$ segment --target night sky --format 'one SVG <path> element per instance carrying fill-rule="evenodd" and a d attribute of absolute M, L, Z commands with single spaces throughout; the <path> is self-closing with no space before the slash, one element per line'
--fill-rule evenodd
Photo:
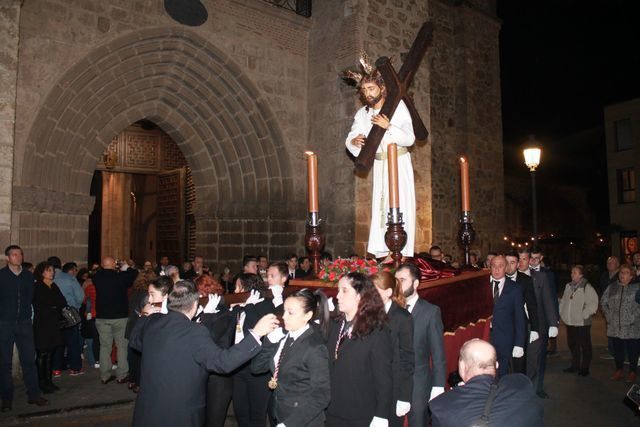
<path fill-rule="evenodd" d="M 606 161 L 604 148 L 603 111 L 604 106 L 640 96 L 640 0 L 594 2 L 555 0 L 498 0 L 498 16 L 503 20 L 500 41 L 505 161 L 505 174 L 522 176 L 527 173 L 522 156 L 522 147 L 528 135 L 533 133 L 543 144 L 543 157 L 538 176 L 543 180 L 583 185 L 588 188 L 594 209 L 608 203 L 606 193 Z M 599 209 L 599 223 L 607 219 L 606 210 Z"/>

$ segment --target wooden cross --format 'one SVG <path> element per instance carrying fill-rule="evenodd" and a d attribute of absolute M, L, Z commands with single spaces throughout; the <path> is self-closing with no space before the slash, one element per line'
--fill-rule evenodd
<path fill-rule="evenodd" d="M 385 101 L 381 109 L 380 113 L 391 119 L 400 101 L 403 100 L 409 111 L 412 121 L 415 137 L 419 140 L 427 140 L 428 132 L 418 113 L 413 101 L 408 94 L 407 90 L 411 83 L 415 74 L 433 39 L 433 25 L 428 20 L 422 26 L 398 74 L 387 57 L 380 57 L 376 62 L 376 66 L 385 83 L 387 93 Z M 386 130 L 374 124 L 368 135 L 360 153 L 355 162 L 356 169 L 367 172 L 373 165 L 376 152 Z"/>

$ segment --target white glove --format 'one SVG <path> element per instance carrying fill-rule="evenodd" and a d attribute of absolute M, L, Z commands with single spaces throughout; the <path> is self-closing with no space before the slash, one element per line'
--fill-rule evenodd
<path fill-rule="evenodd" d="M 124 261 L 120 268 L 120 271 L 124 271 L 128 270 L 129 266 L 126 262 L 125 262 Z"/>
<path fill-rule="evenodd" d="M 369 426 L 370 427 L 388 427 L 388 419 L 377 417 L 374 416 Z"/>
<path fill-rule="evenodd" d="M 161 314 L 167 314 L 168 312 L 167 302 L 168 300 L 166 299 L 164 300 L 163 300 L 160 311 Z"/>
<path fill-rule="evenodd" d="M 433 386 L 431 391 L 429 401 L 433 400 L 435 398 L 441 394 L 444 393 L 444 387 L 437 387 Z"/>
<path fill-rule="evenodd" d="M 92 318 L 92 313 L 90 312 L 89 311 L 86 315 L 86 320 L 91 320 Z"/>
<path fill-rule="evenodd" d="M 519 358 L 524 356 L 524 352 L 523 348 L 518 346 L 514 346 L 513 349 L 512 356 L 515 358 Z"/>
<path fill-rule="evenodd" d="M 221 296 L 219 295 L 209 294 L 208 296 L 209 300 L 203 310 L 203 312 L 209 314 L 218 312 L 217 307 L 219 304 L 221 300 Z"/>
<path fill-rule="evenodd" d="M 280 423 L 275 426 L 277 427 L 286 427 L 284 423 Z"/>
<path fill-rule="evenodd" d="M 246 300 L 245 305 L 256 304 L 263 301 L 264 299 L 265 298 L 261 298 L 259 291 L 255 290 L 252 290 L 248 299 Z"/>
<path fill-rule="evenodd" d="M 271 289 L 273 295 L 273 299 L 272 301 L 274 305 L 274 307 L 276 307 L 280 306 L 283 302 L 283 292 L 284 288 L 282 286 L 278 285 L 274 285 Z"/>
<path fill-rule="evenodd" d="M 267 337 L 271 343 L 275 343 L 279 342 L 282 338 L 284 338 L 286 334 L 283 331 L 282 327 L 278 327 L 268 334 Z"/>
<path fill-rule="evenodd" d="M 398 417 L 402 417 L 406 415 L 410 410 L 412 405 L 408 402 L 398 400 L 396 403 L 396 416 Z"/>
<path fill-rule="evenodd" d="M 550 326 L 549 329 L 548 333 L 549 337 L 554 338 L 558 336 L 558 328 L 554 326 Z"/>
<path fill-rule="evenodd" d="M 534 331 L 532 331 L 530 332 L 529 343 L 531 343 L 539 339 L 539 335 L 538 332 Z"/>
<path fill-rule="evenodd" d="M 328 305 L 329 311 L 333 312 L 335 310 L 335 306 L 333 301 L 333 297 L 331 297 L 327 299 L 327 303 Z"/>

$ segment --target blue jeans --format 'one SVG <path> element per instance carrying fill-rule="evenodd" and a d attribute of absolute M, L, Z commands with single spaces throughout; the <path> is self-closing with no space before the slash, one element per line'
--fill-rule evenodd
<path fill-rule="evenodd" d="M 82 348 L 79 329 L 79 325 L 70 328 L 66 328 L 62 330 L 64 344 L 56 349 L 54 357 L 54 370 L 64 370 L 68 365 L 71 370 L 80 370 L 82 367 L 82 361 L 81 356 Z M 65 364 L 64 352 L 65 346 L 67 350 L 67 359 Z"/>
<path fill-rule="evenodd" d="M 27 390 L 28 399 L 37 399 L 40 395 L 37 373 L 35 363 L 35 353 L 33 331 L 33 327 L 31 319 L 20 322 L 0 322 L 0 393 L 2 400 L 13 400 L 14 387 L 12 375 L 12 368 L 13 348 L 15 343 L 18 350 L 21 365 L 23 373 L 23 380 Z"/>

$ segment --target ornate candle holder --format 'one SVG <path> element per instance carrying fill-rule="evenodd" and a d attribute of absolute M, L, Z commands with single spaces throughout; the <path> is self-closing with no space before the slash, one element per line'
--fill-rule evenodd
<path fill-rule="evenodd" d="M 314 274 L 317 278 L 320 268 L 320 264 L 321 252 L 324 248 L 325 244 L 325 238 L 320 229 L 322 220 L 319 217 L 318 212 L 310 212 L 306 223 L 305 246 L 308 252 L 313 265 Z"/>
<path fill-rule="evenodd" d="M 385 234 L 385 243 L 391 252 L 391 256 L 394 261 L 394 267 L 398 268 L 401 263 L 402 256 L 401 252 L 407 242 L 407 234 L 403 227 L 404 221 L 403 223 L 402 214 L 398 208 L 390 208 L 388 215 L 387 230 Z"/>
<path fill-rule="evenodd" d="M 458 237 L 460 242 L 464 249 L 465 257 L 465 261 L 464 265 L 462 269 L 465 270 L 473 269 L 471 265 L 470 258 L 470 248 L 475 238 L 475 231 L 473 227 L 473 221 L 471 218 L 469 211 L 464 211 L 460 219 L 460 228 L 458 233 Z"/>

